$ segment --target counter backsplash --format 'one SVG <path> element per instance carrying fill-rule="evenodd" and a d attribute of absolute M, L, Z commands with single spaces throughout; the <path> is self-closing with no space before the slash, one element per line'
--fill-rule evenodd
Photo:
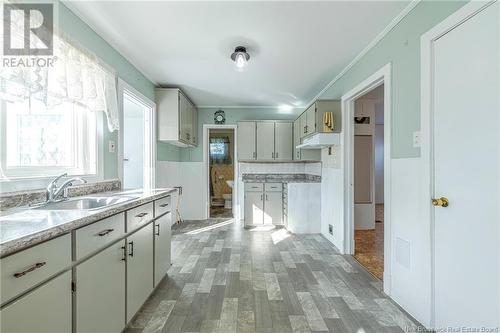
<path fill-rule="evenodd" d="M 43 202 L 46 200 L 46 189 L 37 189 L 33 190 L 0 193 L 0 211 L 23 206 L 31 205 Z M 95 193 L 121 190 L 121 181 L 118 179 L 112 179 L 98 182 L 75 185 L 68 188 L 68 196 L 71 197 L 86 195 Z"/>

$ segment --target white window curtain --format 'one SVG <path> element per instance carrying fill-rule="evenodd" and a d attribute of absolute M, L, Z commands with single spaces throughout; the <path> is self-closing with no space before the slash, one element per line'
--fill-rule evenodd
<path fill-rule="evenodd" d="M 36 99 L 42 101 L 49 108 L 65 102 L 75 103 L 92 112 L 104 112 L 106 116 L 109 130 L 114 131 L 119 129 L 119 123 L 116 84 L 116 74 L 109 68 L 103 64 L 92 54 L 77 47 L 62 36 L 54 36 L 54 59 L 53 66 L 39 67 L 20 66 L 14 67 L 1 66 L 0 71 L 0 98 L 10 101 L 21 101 L 29 99 Z"/>

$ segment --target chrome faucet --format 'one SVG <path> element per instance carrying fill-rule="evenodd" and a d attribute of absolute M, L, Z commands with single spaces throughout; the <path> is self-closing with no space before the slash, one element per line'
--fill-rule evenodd
<path fill-rule="evenodd" d="M 77 181 L 81 183 L 87 183 L 87 181 L 79 177 L 74 177 L 67 180 L 62 184 L 58 188 L 57 182 L 62 178 L 67 176 L 67 173 L 63 173 L 51 181 L 48 185 L 46 189 L 46 194 L 47 202 L 53 202 L 63 200 L 67 198 L 67 194 L 66 191 L 69 186 L 73 185 L 73 182 Z M 61 195 L 62 193 L 62 198 L 58 199 Z"/>

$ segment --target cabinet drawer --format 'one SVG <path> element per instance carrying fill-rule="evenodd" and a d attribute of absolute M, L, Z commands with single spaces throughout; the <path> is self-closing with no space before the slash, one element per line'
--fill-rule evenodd
<path fill-rule="evenodd" d="M 93 252 L 122 237 L 125 233 L 125 222 L 124 213 L 120 213 L 82 228 L 75 231 L 75 239 L 76 243 L 75 248 L 76 260 L 78 260 Z"/>
<path fill-rule="evenodd" d="M 154 204 L 155 213 L 155 217 L 157 217 L 167 212 L 172 210 L 171 203 L 171 196 L 169 195 L 164 198 L 155 201 Z"/>
<path fill-rule="evenodd" d="M 263 183 L 246 183 L 245 186 L 245 191 L 250 192 L 261 192 L 263 189 Z"/>
<path fill-rule="evenodd" d="M 148 203 L 127 211 L 126 213 L 127 221 L 127 233 L 139 227 L 145 223 L 153 219 L 153 202 Z"/>
<path fill-rule="evenodd" d="M 43 281 L 67 267 L 71 265 L 71 235 L 67 234 L 4 258 L 0 260 L 1 274 L 1 304 L 9 300 Z"/>
<path fill-rule="evenodd" d="M 282 183 L 265 183 L 265 191 L 268 192 L 282 192 Z"/>

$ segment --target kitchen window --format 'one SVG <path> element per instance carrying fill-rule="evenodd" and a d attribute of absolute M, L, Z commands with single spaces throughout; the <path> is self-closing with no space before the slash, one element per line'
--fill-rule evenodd
<path fill-rule="evenodd" d="M 48 108 L 39 100 L 33 99 L 13 102 L 3 101 L 0 125 L 2 134 L 1 141 L 1 161 L 2 178 L 13 178 L 38 177 L 56 175 L 64 172 L 75 175 L 95 175 L 97 170 L 97 124 L 96 113 L 88 111 L 78 104 L 67 102 Z"/>
<path fill-rule="evenodd" d="M 0 180 L 6 183 L 11 180 L 31 178 L 49 177 L 63 173 L 100 178 L 102 167 L 99 163 L 100 149 L 103 145 L 104 118 L 110 132 L 118 130 L 119 126 L 116 84 L 116 76 L 113 70 L 103 63 L 94 55 L 59 36 L 54 36 L 54 59 L 53 66 L 43 67 L 0 67 Z"/>

